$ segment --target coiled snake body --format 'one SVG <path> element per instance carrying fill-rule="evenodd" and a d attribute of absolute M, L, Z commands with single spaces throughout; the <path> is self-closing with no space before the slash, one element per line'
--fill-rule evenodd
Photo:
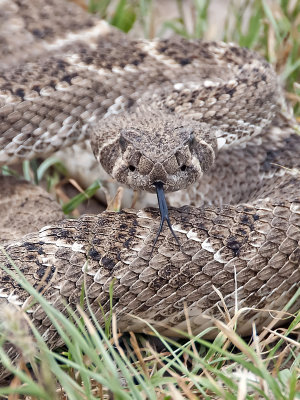
<path fill-rule="evenodd" d="M 119 330 L 142 331 L 146 325 L 128 314 L 133 314 L 149 321 L 165 334 L 174 335 L 172 328 L 184 329 L 186 324 L 185 303 L 193 332 L 198 332 L 213 324 L 207 316 L 222 317 L 223 304 L 214 286 L 221 292 L 230 314 L 234 313 L 237 298 L 239 308 L 248 307 L 239 317 L 238 330 L 241 334 L 250 334 L 253 321 L 260 330 L 272 316 L 256 309 L 280 310 L 295 293 L 299 284 L 300 228 L 300 179 L 296 168 L 300 166 L 300 139 L 293 129 L 294 121 L 285 111 L 280 87 L 272 67 L 257 54 L 232 44 L 177 39 L 159 40 L 151 42 L 132 40 L 82 11 L 73 4 L 50 1 L 3 1 L 0 41 L 3 48 L 0 75 L 0 163 L 10 164 L 23 159 L 49 154 L 58 149 L 91 137 L 93 151 L 103 166 L 113 177 L 135 189 L 154 191 L 154 182 L 162 182 L 172 206 L 169 211 L 173 229 L 180 243 L 180 248 L 167 228 L 163 230 L 154 249 L 153 244 L 159 224 L 159 214 L 156 208 L 83 216 L 77 220 L 63 220 L 58 206 L 40 189 L 23 182 L 16 184 L 13 178 L 2 177 L 2 240 L 6 251 L 29 281 L 56 307 L 63 311 L 66 303 L 74 307 L 79 301 L 86 270 L 86 293 L 99 322 L 104 320 L 99 304 L 109 313 L 109 288 L 113 279 L 113 310 L 117 313 Z M 19 306 L 26 304 L 27 293 L 1 270 L 1 302 Z M 36 304 L 28 313 L 51 347 L 59 345 L 58 336 L 41 307 Z M 9 265 L 6 255 L 0 254 L 0 262 Z M 299 299 L 290 310 L 299 309 Z"/>

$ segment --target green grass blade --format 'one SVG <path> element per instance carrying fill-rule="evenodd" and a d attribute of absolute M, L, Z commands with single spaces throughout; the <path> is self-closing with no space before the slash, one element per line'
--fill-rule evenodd
<path fill-rule="evenodd" d="M 58 159 L 55 157 L 49 157 L 41 163 L 37 169 L 37 178 L 38 182 L 40 182 L 44 176 L 47 170 L 53 166 L 55 166 L 59 172 L 65 176 L 67 175 L 67 170 L 63 163 Z"/>
<path fill-rule="evenodd" d="M 134 7 L 126 0 L 119 0 L 116 10 L 110 22 L 113 26 L 115 26 L 121 30 L 125 32 L 127 32 L 132 28 L 134 23 L 136 19 L 136 13 Z"/>
<path fill-rule="evenodd" d="M 62 208 L 63 212 L 67 215 L 69 214 L 80 205 L 80 204 L 89 199 L 94 195 L 101 186 L 100 182 L 97 180 L 91 184 L 87 189 L 75 196 L 68 202 L 62 206 Z"/>

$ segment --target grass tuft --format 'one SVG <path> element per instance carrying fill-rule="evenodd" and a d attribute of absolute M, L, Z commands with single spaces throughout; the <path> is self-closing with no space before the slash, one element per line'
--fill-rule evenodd
<path fill-rule="evenodd" d="M 24 277 L 21 271 L 7 256 L 8 265 L 1 265 L 2 269 L 29 293 L 33 301 L 41 306 L 58 332 L 57 341 L 66 344 L 62 351 L 54 352 L 48 347 L 44 339 L 23 310 L 12 309 L 0 313 L 0 324 L 6 324 L 6 329 L 1 329 L 0 358 L 3 365 L 15 376 L 8 386 L 0 388 L 0 395 L 7 399 L 9 395 L 25 396 L 29 399 L 104 399 L 108 397 L 116 399 L 163 399 L 167 398 L 190 399 L 210 398 L 227 399 L 295 399 L 300 396 L 300 389 L 298 384 L 300 361 L 300 346 L 298 340 L 291 339 L 291 335 L 299 336 L 300 313 L 299 311 L 288 328 L 272 331 L 265 340 L 253 333 L 253 341 L 248 343 L 236 334 L 232 328 L 219 321 L 215 321 L 216 328 L 219 333 L 213 343 L 204 339 L 205 332 L 195 335 L 182 332 L 185 338 L 183 342 L 164 337 L 148 322 L 144 321 L 148 326 L 150 335 L 141 337 L 130 332 L 129 337 L 118 333 L 115 314 L 111 311 L 110 338 L 99 324 L 88 302 L 72 310 L 66 305 L 67 312 L 63 313 L 54 308 Z M 21 354 L 16 364 L 12 362 L 3 349 L 3 345 L 7 340 L 15 342 Z M 15 341 L 12 336 L 20 335 L 21 331 L 21 340 Z M 33 347 L 34 351 L 28 352 L 28 343 Z M 289 368 L 284 364 L 288 354 Z M 16 318 L 8 318 L 12 323 L 6 321 L 8 314 Z M 157 351 L 155 346 L 165 349 Z M 153 336 L 157 342 L 151 341 Z"/>

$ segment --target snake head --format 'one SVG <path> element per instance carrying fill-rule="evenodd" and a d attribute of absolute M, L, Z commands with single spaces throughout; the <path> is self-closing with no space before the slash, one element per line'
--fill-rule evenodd
<path fill-rule="evenodd" d="M 118 181 L 127 185 L 133 189 L 155 192 L 155 182 L 162 182 L 166 192 L 176 191 L 185 188 L 201 178 L 203 174 L 212 166 L 215 158 L 216 140 L 214 130 L 206 124 L 158 110 L 143 109 L 138 112 L 126 113 L 110 117 L 102 121 L 94 130 L 92 136 L 92 145 L 95 156 L 110 175 Z"/>

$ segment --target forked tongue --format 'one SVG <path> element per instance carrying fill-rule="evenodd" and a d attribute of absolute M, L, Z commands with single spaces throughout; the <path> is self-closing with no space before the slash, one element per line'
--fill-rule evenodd
<path fill-rule="evenodd" d="M 180 248 L 180 244 L 178 239 L 174 232 L 169 218 L 168 209 L 165 196 L 162 182 L 155 182 L 154 185 L 156 189 L 156 191 L 158 202 L 160 214 L 161 218 L 160 225 L 158 232 L 153 245 L 152 252 L 154 248 L 161 232 L 163 227 L 164 221 L 166 221 L 170 230 L 178 245 Z"/>

